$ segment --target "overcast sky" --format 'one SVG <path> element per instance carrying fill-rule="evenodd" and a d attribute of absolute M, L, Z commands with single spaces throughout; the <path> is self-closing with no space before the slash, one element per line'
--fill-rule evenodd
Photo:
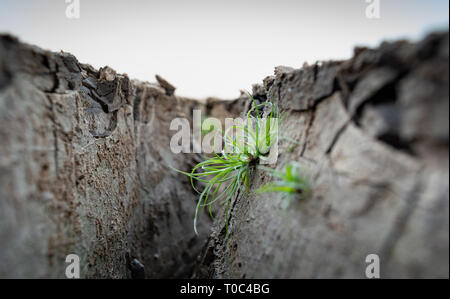
<path fill-rule="evenodd" d="M 350 58 L 354 45 L 365 45 L 376 46 L 383 39 L 409 38 L 418 39 L 431 29 L 448 28 L 449 0 L 380 0 L 380 19 L 367 19 L 365 12 L 367 5 L 366 0 L 279 0 L 275 1 L 261 0 L 172 0 L 80 0 L 80 19 L 70 19 L 66 18 L 66 0 L 0 0 L 0 32 L 12 33 L 26 42 L 55 51 L 63 50 L 72 53 L 82 62 L 91 64 L 97 68 L 106 65 L 140 80 L 154 81 L 154 74 L 160 74 L 177 87 L 177 94 L 199 98 L 210 96 L 229 98 L 238 97 L 240 89 L 250 90 L 251 84 L 260 82 L 264 77 L 273 73 L 274 66 L 281 65 L 300 67 L 305 61 L 311 63 L 317 60 Z"/>

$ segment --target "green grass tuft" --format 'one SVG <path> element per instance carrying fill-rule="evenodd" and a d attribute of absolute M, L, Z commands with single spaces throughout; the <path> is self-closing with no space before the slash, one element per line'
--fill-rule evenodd
<path fill-rule="evenodd" d="M 214 152 L 212 157 L 204 157 L 205 160 L 197 164 L 190 173 L 174 169 L 176 171 L 189 177 L 193 188 L 199 195 L 194 218 L 194 230 L 197 235 L 197 221 L 200 208 L 208 208 L 210 216 L 213 218 L 212 211 L 212 205 L 216 202 L 221 202 L 225 204 L 226 222 L 226 236 L 228 239 L 230 204 L 233 196 L 244 187 L 247 195 L 250 181 L 249 174 L 250 169 L 267 155 L 272 145 L 277 142 L 278 134 L 278 125 L 277 112 L 272 103 L 268 102 L 257 105 L 255 99 L 250 95 L 254 105 L 247 115 L 247 122 L 241 125 L 236 125 L 229 128 L 224 132 L 223 137 L 227 151 L 223 151 L 219 154 Z M 271 110 L 268 116 L 263 121 L 261 116 L 260 109 L 270 104 Z M 194 181 L 202 182 L 207 186 L 201 191 L 195 187 Z M 256 112 L 256 117 L 251 115 Z"/>
<path fill-rule="evenodd" d="M 257 191 L 257 193 L 274 192 L 280 192 L 286 194 L 282 206 L 283 210 L 287 208 L 293 198 L 296 197 L 302 199 L 307 198 L 310 194 L 310 186 L 308 176 L 305 170 L 298 164 L 288 164 L 285 168 L 283 172 L 271 168 L 260 166 L 260 169 L 266 170 L 271 176 L 277 178 L 278 180 L 266 184 L 260 187 Z"/>

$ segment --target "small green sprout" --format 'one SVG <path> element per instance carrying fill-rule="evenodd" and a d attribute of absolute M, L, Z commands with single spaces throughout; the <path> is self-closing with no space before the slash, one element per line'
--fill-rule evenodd
<path fill-rule="evenodd" d="M 208 207 L 209 213 L 212 219 L 212 203 L 219 201 L 226 205 L 225 210 L 226 218 L 225 222 L 226 230 L 226 237 L 228 238 L 230 203 L 234 195 L 244 186 L 248 195 L 248 192 L 250 179 L 249 174 L 251 168 L 259 163 L 259 161 L 265 159 L 265 155 L 269 153 L 271 147 L 278 139 L 278 122 L 276 111 L 273 104 L 269 102 L 257 104 L 254 98 L 250 95 L 254 105 L 247 114 L 247 122 L 245 123 L 232 126 L 225 131 L 223 135 L 223 139 L 225 143 L 225 149 L 220 154 L 213 152 L 213 157 L 204 157 L 205 160 L 197 164 L 190 173 L 174 169 L 176 171 L 189 177 L 193 188 L 199 195 L 194 218 L 194 230 L 197 235 L 197 221 L 200 208 Z M 269 104 L 271 108 L 269 115 L 263 121 L 259 109 Z M 203 182 L 206 186 L 201 192 L 196 188 L 194 181 Z M 251 115 L 256 111 L 256 117 Z M 235 135 L 231 134 L 235 130 Z"/>
<path fill-rule="evenodd" d="M 300 165 L 295 163 L 296 164 L 288 164 L 285 168 L 284 172 L 275 170 L 271 168 L 260 166 L 260 169 L 266 170 L 273 177 L 280 179 L 273 182 L 268 183 L 260 187 L 257 191 L 257 193 L 274 192 L 281 192 L 285 194 L 284 200 L 282 204 L 282 208 L 285 209 L 287 208 L 293 198 L 296 197 L 303 199 L 308 197 L 310 193 L 310 188 L 308 176 L 305 171 Z"/>

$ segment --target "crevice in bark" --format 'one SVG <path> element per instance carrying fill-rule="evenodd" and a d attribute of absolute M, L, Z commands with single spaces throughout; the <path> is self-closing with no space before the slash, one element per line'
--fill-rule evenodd
<path fill-rule="evenodd" d="M 0 276 L 14 277 L 24 273 L 42 273 L 47 277 L 61 277 L 64 272 L 64 256 L 75 251 L 87 262 L 82 277 L 113 278 L 156 278 L 160 277 L 237 278 L 362 277 L 364 258 L 369 252 L 380 254 L 382 264 L 392 271 L 384 274 L 388 277 L 448 277 L 448 32 L 429 36 L 419 43 L 395 42 L 385 43 L 376 49 L 358 48 L 350 60 L 318 63 L 298 69 L 277 66 L 274 74 L 252 88 L 257 103 L 273 100 L 284 111 L 296 111 L 286 116 L 283 136 L 301 138 L 299 149 L 279 153 L 276 168 L 298 161 L 307 167 L 311 175 L 312 197 L 305 201 L 293 200 L 291 207 L 282 213 L 279 205 L 283 197 L 279 193 L 255 195 L 254 189 L 269 180 L 265 172 L 252 172 L 249 195 L 240 190 L 232 199 L 227 219 L 224 210 L 218 211 L 211 234 L 208 220 L 200 219 L 198 225 L 200 236 L 195 238 L 192 225 L 197 197 L 186 178 L 167 169 L 166 164 L 185 171 L 200 161 L 198 154 L 176 155 L 168 150 L 170 120 L 184 116 L 191 122 L 192 109 L 199 108 L 208 115 L 223 119 L 245 113 L 252 104 L 246 95 L 229 102 L 211 98 L 204 103 L 174 95 L 174 86 L 159 77 L 158 84 L 133 81 L 108 67 L 97 70 L 79 62 L 69 53 L 53 53 L 25 45 L 10 37 L 0 37 L 0 104 L 8 112 L 0 114 L 1 157 L 0 178 L 1 202 L 0 229 L 8 228 L 0 244 L 19 244 L 19 236 L 29 236 L 30 247 L 15 252 L 9 247 L 0 245 L 0 255 L 6 262 L 0 269 Z M 230 224 L 229 244 L 225 233 L 225 220 Z M 13 268 L 24 260 L 29 261 L 24 269 Z M 52 150 L 35 153 L 32 148 L 44 148 Z"/>
<path fill-rule="evenodd" d="M 327 149 L 325 153 L 327 155 L 329 155 L 332 151 L 335 145 L 338 141 L 341 136 L 348 126 L 350 122 L 351 121 L 348 121 L 340 128 L 333 138 L 331 143 L 329 147 Z"/>
<path fill-rule="evenodd" d="M 399 213 L 396 216 L 392 226 L 383 243 L 379 251 L 380 253 L 380 258 L 388 264 L 392 256 L 392 253 L 395 247 L 399 240 L 402 236 L 406 226 L 409 220 L 412 216 L 417 205 L 420 199 L 420 195 L 422 192 L 422 187 L 421 182 L 419 174 L 414 183 L 412 188 L 409 192 L 405 194 L 405 197 L 400 199 L 404 202 L 404 207 L 400 209 Z"/>

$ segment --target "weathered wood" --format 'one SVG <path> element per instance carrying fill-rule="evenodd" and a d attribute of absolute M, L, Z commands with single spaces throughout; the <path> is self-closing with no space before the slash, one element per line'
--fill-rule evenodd
<path fill-rule="evenodd" d="M 176 116 L 191 119 L 193 108 L 200 108 L 207 116 L 232 117 L 248 110 L 251 104 L 243 97 L 233 102 L 210 99 L 203 103 L 173 95 L 172 85 L 136 82 L 106 66 L 98 71 L 67 53 L 53 53 L 23 44 L 9 36 L 0 36 L 0 277 L 64 277 L 65 255 L 73 253 L 81 257 L 81 277 L 148 278 L 175 277 L 192 277 L 237 278 L 364 278 L 367 254 L 378 254 L 381 258 L 381 277 L 449 277 L 449 164 L 448 33 L 433 34 L 417 44 L 405 42 L 384 43 L 377 49 L 358 48 L 353 58 L 347 61 L 323 62 L 297 69 L 280 67 L 253 90 L 257 103 L 273 99 L 286 114 L 279 133 L 297 141 L 280 140 L 277 168 L 282 169 L 286 164 L 295 161 L 302 163 L 310 172 L 312 196 L 304 201 L 294 200 L 286 211 L 281 210 L 281 196 L 277 194 L 255 195 L 255 189 L 272 179 L 262 170 L 252 171 L 250 195 L 240 194 L 232 201 L 230 240 L 226 244 L 223 211 L 219 211 L 211 235 L 207 238 L 211 223 L 205 215 L 198 221 L 200 236 L 195 238 L 192 222 L 197 197 L 186 178 L 168 169 L 167 164 L 187 171 L 199 158 L 191 154 L 174 154 L 169 150 L 170 135 L 169 124 Z"/>
<path fill-rule="evenodd" d="M 261 97 L 275 100 L 283 110 L 291 112 L 281 125 L 280 134 L 299 141 L 299 145 L 286 141 L 281 141 L 276 168 L 281 169 L 288 163 L 295 161 L 302 163 L 310 171 L 312 196 L 306 200 L 293 202 L 285 213 L 281 208 L 281 195 L 275 194 L 255 195 L 254 190 L 271 179 L 262 171 L 258 170 L 253 174 L 252 187 L 249 195 L 239 194 L 232 203 L 230 240 L 225 242 L 224 215 L 216 221 L 214 231 L 203 251 L 195 277 L 235 278 L 365 278 L 365 256 L 378 253 L 381 263 L 381 278 L 398 278 L 449 277 L 449 156 L 448 33 L 431 35 L 417 45 L 406 42 L 385 43 L 376 49 L 356 49 L 354 58 L 341 62 L 321 63 L 299 69 L 277 68 L 274 76 L 266 78 L 263 86 L 254 89 L 263 93 Z"/>
<path fill-rule="evenodd" d="M 135 264 L 144 264 L 146 278 L 189 277 L 206 235 L 208 218 L 200 224 L 200 237 L 195 237 L 192 226 L 196 196 L 188 184 L 184 184 L 184 177 L 168 169 L 166 165 L 183 168 L 192 160 L 190 156 L 176 155 L 169 150 L 170 133 L 169 126 L 171 120 L 178 116 L 191 117 L 194 106 L 205 110 L 204 105 L 192 100 L 166 95 L 166 91 L 158 86 L 129 80 L 127 76 L 118 74 L 106 66 L 98 71 L 87 65 L 80 64 L 72 55 L 65 53 L 56 54 L 23 44 L 8 36 L 0 36 L 0 277 L 45 277 L 64 278 L 65 258 L 70 252 L 81 257 L 81 277 L 125 278 L 137 276 L 131 272 Z"/>

